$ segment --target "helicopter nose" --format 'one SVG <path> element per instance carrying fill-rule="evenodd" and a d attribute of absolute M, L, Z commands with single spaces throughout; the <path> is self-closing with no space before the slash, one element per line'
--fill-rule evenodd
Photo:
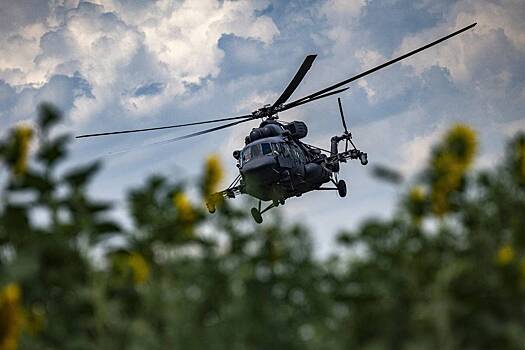
<path fill-rule="evenodd" d="M 264 156 L 259 158 L 253 159 L 242 166 L 241 171 L 245 178 L 251 182 L 260 184 L 271 183 L 277 180 L 278 176 L 278 173 L 275 167 L 277 163 L 274 157 Z"/>

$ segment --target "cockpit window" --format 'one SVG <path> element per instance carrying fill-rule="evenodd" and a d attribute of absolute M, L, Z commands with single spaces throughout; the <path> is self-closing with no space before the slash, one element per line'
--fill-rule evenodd
<path fill-rule="evenodd" d="M 242 151 L 242 162 L 243 164 L 249 161 L 252 157 L 251 147 L 248 147 Z"/>
<path fill-rule="evenodd" d="M 242 164 L 244 164 L 248 162 L 252 159 L 262 155 L 261 146 L 260 144 L 256 144 L 246 148 L 242 151 Z"/>
<path fill-rule="evenodd" d="M 282 154 L 282 148 L 281 144 L 267 143 L 263 143 L 261 144 L 257 144 L 250 146 L 246 148 L 242 151 L 241 157 L 242 165 L 248 162 L 252 159 L 262 155 L 271 154 L 272 150 Z"/>
<path fill-rule="evenodd" d="M 263 155 L 270 154 L 272 151 L 271 147 L 269 143 L 263 143 L 261 145 L 262 149 L 262 153 L 265 154 Z"/>
<path fill-rule="evenodd" d="M 259 144 L 255 144 L 255 145 L 250 146 L 252 154 L 252 158 L 254 158 L 260 156 L 262 153 L 261 149 L 261 145 Z"/>

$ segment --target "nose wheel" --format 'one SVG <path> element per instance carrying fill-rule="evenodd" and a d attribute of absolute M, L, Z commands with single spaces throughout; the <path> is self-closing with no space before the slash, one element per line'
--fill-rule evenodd
<path fill-rule="evenodd" d="M 261 224 L 263 221 L 262 217 L 262 213 L 256 208 L 252 208 L 251 210 L 251 214 L 254 220 L 257 224 Z"/>
<path fill-rule="evenodd" d="M 257 224 L 261 224 L 263 221 L 262 214 L 267 211 L 282 204 L 284 204 L 284 199 L 279 199 L 281 200 L 273 200 L 271 204 L 266 207 L 265 209 L 261 210 L 261 201 L 259 201 L 258 208 L 255 208 L 255 207 L 251 209 L 251 214 L 254 220 Z"/>

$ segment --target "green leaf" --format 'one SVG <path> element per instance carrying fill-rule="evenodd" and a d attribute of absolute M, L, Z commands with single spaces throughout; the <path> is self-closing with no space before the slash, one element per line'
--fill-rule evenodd
<path fill-rule="evenodd" d="M 54 189 L 54 184 L 47 179 L 42 175 L 30 169 L 23 177 L 18 178 L 9 185 L 8 189 L 13 191 L 16 190 L 22 190 L 31 189 L 35 190 L 41 194 L 48 193 Z"/>
<path fill-rule="evenodd" d="M 4 210 L 3 224 L 7 227 L 8 234 L 12 234 L 16 232 L 29 230 L 29 221 L 27 208 L 23 206 L 7 205 Z"/>
<path fill-rule="evenodd" d="M 50 103 L 41 103 L 38 108 L 38 124 L 43 133 L 47 133 L 49 129 L 59 122 L 62 118 L 61 112 L 53 105 Z"/>
<path fill-rule="evenodd" d="M 110 202 L 104 202 L 101 201 L 97 202 L 89 202 L 85 204 L 86 208 L 91 214 L 95 214 L 110 210 L 112 206 Z"/>
<path fill-rule="evenodd" d="M 74 169 L 66 173 L 64 177 L 65 182 L 72 186 L 74 188 L 84 187 L 87 183 L 95 174 L 99 170 L 100 166 L 100 162 L 94 162 L 92 164 Z"/>
<path fill-rule="evenodd" d="M 43 143 L 39 150 L 37 154 L 37 159 L 43 162 L 46 166 L 50 167 L 54 165 L 58 161 L 64 158 L 67 154 L 66 144 L 70 141 L 70 135 L 63 135 L 58 137 L 51 141 Z"/>
<path fill-rule="evenodd" d="M 116 223 L 111 221 L 106 221 L 104 222 L 96 223 L 95 225 L 95 229 L 96 233 L 101 234 L 105 234 L 109 233 L 120 232 L 121 230 L 120 226 Z"/>

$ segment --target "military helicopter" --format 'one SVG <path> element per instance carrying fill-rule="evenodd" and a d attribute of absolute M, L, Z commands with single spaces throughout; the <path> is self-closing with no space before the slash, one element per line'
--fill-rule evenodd
<path fill-rule="evenodd" d="M 474 23 L 448 35 L 366 71 L 289 103 L 286 103 L 297 88 L 316 59 L 316 55 L 308 55 L 284 91 L 272 105 L 266 105 L 246 115 L 151 128 L 96 133 L 76 136 L 82 138 L 159 130 L 229 121 L 229 123 L 170 139 L 161 143 L 172 142 L 210 133 L 262 118 L 259 127 L 253 129 L 245 139 L 245 147 L 232 153 L 240 173 L 225 190 L 215 193 L 207 204 L 209 212 L 213 214 L 218 199 L 230 199 L 242 194 L 247 194 L 259 200 L 258 207 L 250 209 L 255 222 L 262 223 L 262 214 L 274 207 L 285 204 L 286 198 L 299 197 L 306 192 L 324 190 L 336 190 L 341 198 L 347 195 L 347 187 L 345 181 L 338 178 L 341 163 L 345 163 L 349 160 L 359 159 L 362 165 L 368 164 L 368 155 L 357 148 L 352 140 L 352 135 L 347 126 L 340 98 L 338 98 L 339 111 L 343 127 L 342 135 L 332 137 L 330 151 L 301 141 L 307 136 L 308 130 L 306 124 L 301 121 L 284 122 L 279 120 L 278 113 L 285 111 L 310 102 L 346 91 L 349 87 L 343 86 L 451 38 L 474 27 L 478 23 Z M 340 152 L 338 147 L 341 141 L 345 142 L 344 151 Z M 272 201 L 269 205 L 261 209 L 262 201 Z M 328 183 L 332 183 L 334 187 L 323 187 Z"/>

